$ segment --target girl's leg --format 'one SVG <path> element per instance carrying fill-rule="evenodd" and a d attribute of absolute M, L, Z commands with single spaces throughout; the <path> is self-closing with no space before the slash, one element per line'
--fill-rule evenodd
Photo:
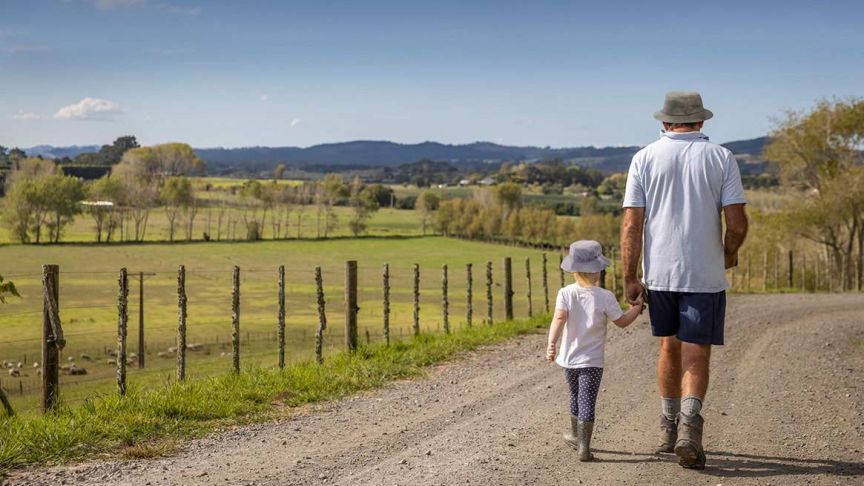
<path fill-rule="evenodd" d="M 585 422 L 593 422 L 595 418 L 595 407 L 603 372 L 603 368 L 595 367 L 583 368 L 579 370 L 578 379 L 578 389 L 577 394 L 578 400 L 577 409 L 578 413 L 577 416 L 580 421 Z"/>
<path fill-rule="evenodd" d="M 580 387 L 579 383 L 580 369 L 575 369 L 563 368 L 564 374 L 570 392 L 570 413 L 572 417 L 579 417 L 579 391 Z"/>

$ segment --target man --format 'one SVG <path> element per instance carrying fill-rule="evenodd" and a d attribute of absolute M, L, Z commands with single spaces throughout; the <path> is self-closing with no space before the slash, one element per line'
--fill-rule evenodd
<path fill-rule="evenodd" d="M 723 345 L 727 280 L 724 270 L 737 265 L 738 251 L 746 236 L 748 224 L 744 208 L 745 200 L 737 162 L 730 151 L 709 141 L 701 131 L 704 122 L 714 115 L 703 107 L 701 96 L 695 92 L 671 92 L 666 95 L 664 108 L 653 116 L 664 124 L 660 139 L 639 151 L 632 159 L 626 186 L 621 239 L 626 299 L 633 304 L 643 295 L 648 303 L 652 334 L 660 338 L 660 354 L 657 367 L 657 377 L 662 403 L 660 452 L 674 452 L 679 458 L 679 464 L 685 468 L 704 469 L 706 460 L 702 445 L 703 419 L 700 413 L 708 386 L 711 345 Z M 637 271 L 640 254 L 643 254 L 643 282 L 639 281 Z M 721 211 L 725 217 L 726 231 L 722 236 Z"/>

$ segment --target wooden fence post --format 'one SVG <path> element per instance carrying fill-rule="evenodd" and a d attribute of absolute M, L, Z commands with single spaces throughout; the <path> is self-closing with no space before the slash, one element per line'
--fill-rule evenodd
<path fill-rule="evenodd" d="M 59 265 L 43 265 L 42 281 L 43 287 L 43 328 L 42 351 L 42 371 L 43 411 L 48 412 L 55 408 L 59 394 L 59 352 L 65 346 L 65 342 L 59 316 Z"/>
<path fill-rule="evenodd" d="M 285 305 L 285 268 L 283 264 L 278 267 L 278 303 L 277 326 L 278 363 L 279 369 L 284 369 L 285 365 L 285 316 L 286 312 Z"/>
<path fill-rule="evenodd" d="M 466 266 L 466 292 L 467 296 L 466 309 L 466 322 L 468 327 L 472 326 L 473 314 L 473 277 L 472 264 L 468 263 Z"/>
<path fill-rule="evenodd" d="M 146 351 L 145 344 L 144 319 L 144 273 L 142 270 L 139 274 L 139 294 L 138 317 L 138 365 L 139 369 L 143 369 L 145 366 L 145 355 Z"/>
<path fill-rule="evenodd" d="M 449 317 L 448 283 L 448 267 L 445 263 L 442 267 L 442 307 L 443 327 L 446 334 L 450 334 Z"/>
<path fill-rule="evenodd" d="M 546 313 L 550 313 L 549 287 L 548 284 L 548 262 L 547 255 L 544 251 L 542 254 L 542 282 L 544 297 L 544 308 Z"/>
<path fill-rule="evenodd" d="M 14 410 L 9 402 L 7 394 L 4 389 L 0 385 L 0 400 L 7 416 L 12 418 L 15 414 Z"/>
<path fill-rule="evenodd" d="M 356 351 L 358 344 L 357 315 L 358 310 L 357 301 L 357 260 L 346 261 L 345 268 L 345 346 L 348 351 Z"/>
<path fill-rule="evenodd" d="M 492 325 L 494 320 L 493 317 L 493 265 L 491 261 L 487 261 L 486 266 L 486 289 L 487 311 L 487 324 Z"/>
<path fill-rule="evenodd" d="M 186 274 L 184 265 L 180 265 L 178 269 L 177 287 L 178 295 L 178 332 L 176 348 L 177 358 L 177 368 L 176 372 L 178 381 L 185 380 L 186 362 L 186 341 L 187 319 L 187 297 L 185 287 Z"/>
<path fill-rule="evenodd" d="M 563 263 L 563 255 L 559 253 L 559 268 L 560 282 L 560 286 L 561 288 L 565 287 L 565 273 L 562 267 L 561 267 Z"/>
<path fill-rule="evenodd" d="M 510 257 L 505 257 L 503 261 L 504 282 L 503 284 L 505 311 L 505 321 L 510 321 L 514 319 L 513 308 L 513 296 L 514 294 L 512 284 L 512 261 Z"/>
<path fill-rule="evenodd" d="M 788 254 L 788 286 L 792 291 L 794 288 L 794 274 L 793 255 L 793 251 L 789 249 Z"/>
<path fill-rule="evenodd" d="M 532 285 L 531 274 L 530 261 L 530 257 L 526 257 L 525 263 L 526 269 L 527 291 L 527 304 L 528 318 L 533 317 Z"/>
<path fill-rule="evenodd" d="M 388 347 L 390 343 L 390 328 L 389 324 L 390 316 L 390 276 L 389 263 L 385 263 L 383 273 L 383 315 L 384 337 L 385 343 Z"/>
<path fill-rule="evenodd" d="M 316 333 L 315 349 L 316 361 L 319 364 L 323 362 L 323 335 L 327 325 L 323 284 L 321 266 L 315 268 L 315 276 L 318 314 L 319 318 L 319 324 Z"/>
<path fill-rule="evenodd" d="M 117 380 L 118 394 L 122 396 L 126 394 L 126 346 L 128 322 L 128 296 L 129 292 L 127 268 L 121 268 L 118 282 L 119 286 L 118 305 L 118 336 L 117 334 L 118 347 L 116 360 L 117 370 Z"/>
<path fill-rule="evenodd" d="M 414 336 L 418 336 L 420 333 L 420 319 L 419 315 L 420 311 L 420 268 L 419 264 L 414 264 L 413 283 L 413 332 Z"/>
<path fill-rule="evenodd" d="M 240 373 L 240 341 L 241 337 L 240 332 L 240 267 L 235 265 L 233 269 L 232 284 L 232 355 L 233 373 Z"/>

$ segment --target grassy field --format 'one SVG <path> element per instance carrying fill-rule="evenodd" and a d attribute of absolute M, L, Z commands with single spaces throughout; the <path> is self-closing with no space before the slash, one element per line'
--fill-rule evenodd
<path fill-rule="evenodd" d="M 16 407 L 26 411 L 35 409 L 38 378 L 31 364 L 39 359 L 41 320 L 41 264 L 60 264 L 61 314 L 68 343 L 62 357 L 88 369 L 87 377 L 61 376 L 64 397 L 73 402 L 111 389 L 115 368 L 107 363 L 106 351 L 116 347 L 116 304 L 118 270 L 125 265 L 132 275 L 140 271 L 156 274 L 145 278 L 146 368 L 130 370 L 130 382 L 144 387 L 163 382 L 174 367 L 174 358 L 156 356 L 174 344 L 177 317 L 176 296 L 176 269 L 180 263 L 187 267 L 188 319 L 188 342 L 204 344 L 204 350 L 188 353 L 189 374 L 195 378 L 230 370 L 230 302 L 232 265 L 241 266 L 241 315 L 242 363 L 268 367 L 276 364 L 276 271 L 278 264 L 286 264 L 288 356 L 293 360 L 308 359 L 313 353 L 314 330 L 317 326 L 313 267 L 323 267 L 329 324 L 326 340 L 331 349 L 341 347 L 343 332 L 344 261 L 356 258 L 360 269 L 360 307 L 359 324 L 362 341 L 368 329 L 372 341 L 382 339 L 382 266 L 386 261 L 391 265 L 392 305 L 392 336 L 408 338 L 412 314 L 413 263 L 421 264 L 421 326 L 424 332 L 437 331 L 441 328 L 441 265 L 450 265 L 450 322 L 455 329 L 463 325 L 466 306 L 465 263 L 474 264 L 474 322 L 481 322 L 485 314 L 485 261 L 494 262 L 496 320 L 501 320 L 501 261 L 504 256 L 513 256 L 517 316 L 527 315 L 525 258 L 530 257 L 533 265 L 534 309 L 539 313 L 543 307 L 539 251 L 436 237 L 421 238 L 375 238 L 272 242 L 110 245 L 0 246 L 0 273 L 14 281 L 23 296 L 0 308 L 0 359 L 25 363 L 25 377 L 14 379 L 2 374 L 0 382 L 12 394 Z M 131 279 L 129 350 L 137 353 L 138 286 L 135 278 Z M 557 255 L 549 255 L 550 299 L 558 287 Z"/>
<path fill-rule="evenodd" d="M 219 209 L 205 207 L 200 209 L 194 221 L 192 236 L 193 241 L 202 241 L 204 233 L 208 232 L 213 240 L 244 240 L 246 235 L 243 220 L 243 210 L 238 208 L 227 208 L 224 216 L 220 236 L 218 230 Z M 368 223 L 367 235 L 380 236 L 408 236 L 421 235 L 421 226 L 414 211 L 383 208 L 373 214 Z M 302 207 L 302 212 L 294 205 L 289 217 L 288 236 L 295 239 L 298 234 L 298 213 L 300 217 L 299 234 L 301 238 L 316 238 L 316 207 L 311 205 Z M 95 224 L 89 215 L 81 214 L 64 230 L 62 242 L 96 242 Z M 155 208 L 151 211 L 145 236 L 145 242 L 168 241 L 168 221 L 165 211 L 161 208 Z M 330 232 L 330 236 L 347 236 L 351 234 L 348 225 L 352 210 L 346 207 L 334 207 L 337 218 L 337 227 Z M 273 231 L 271 224 L 272 213 L 268 213 L 263 230 L 263 239 L 272 239 Z M 11 243 L 11 238 L 7 227 L 0 225 L 0 243 Z M 185 240 L 184 230 L 178 225 L 175 236 L 176 240 Z M 284 228 L 280 233 L 284 237 Z M 114 240 L 120 240 L 117 234 Z"/>
<path fill-rule="evenodd" d="M 118 452 L 126 458 L 150 457 L 169 452 L 179 438 L 201 435 L 232 424 L 266 420 L 292 414 L 291 407 L 306 403 L 334 399 L 361 390 L 370 389 L 391 380 L 422 374 L 424 366 L 443 360 L 457 353 L 532 331 L 546 324 L 545 316 L 531 320 L 513 321 L 458 330 L 450 335 L 428 334 L 416 339 L 386 347 L 380 344 L 363 347 L 355 353 L 333 353 L 321 366 L 308 362 L 295 363 L 282 370 L 247 368 L 239 375 L 225 374 L 207 379 L 180 383 L 173 381 L 155 385 L 147 389 L 135 384 L 123 398 L 113 393 L 95 397 L 79 407 L 62 406 L 58 412 L 41 416 L 0 417 L 0 479 L 10 470 L 35 464 L 60 463 L 106 452 Z"/>

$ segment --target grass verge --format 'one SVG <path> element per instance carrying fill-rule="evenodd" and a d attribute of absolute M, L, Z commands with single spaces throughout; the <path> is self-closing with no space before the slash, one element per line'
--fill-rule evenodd
<path fill-rule="evenodd" d="M 464 328 L 452 334 L 426 334 L 407 342 L 397 342 L 388 347 L 377 345 L 364 347 L 353 353 L 341 353 L 330 356 L 321 366 L 311 362 L 296 363 L 282 370 L 251 368 L 238 375 L 225 375 L 189 382 L 169 382 L 157 388 L 143 390 L 132 388 L 123 398 L 114 394 L 98 396 L 77 407 L 60 407 L 56 412 L 35 418 L 7 417 L 0 419 L 0 477 L 13 470 L 32 465 L 58 464 L 105 452 L 129 451 L 128 457 L 144 457 L 164 453 L 178 440 L 211 432 L 221 426 L 272 419 L 301 404 L 335 399 L 351 393 L 379 386 L 391 380 L 420 375 L 425 366 L 447 359 L 457 353 L 526 333 L 545 325 L 547 321 L 545 317 Z"/>

